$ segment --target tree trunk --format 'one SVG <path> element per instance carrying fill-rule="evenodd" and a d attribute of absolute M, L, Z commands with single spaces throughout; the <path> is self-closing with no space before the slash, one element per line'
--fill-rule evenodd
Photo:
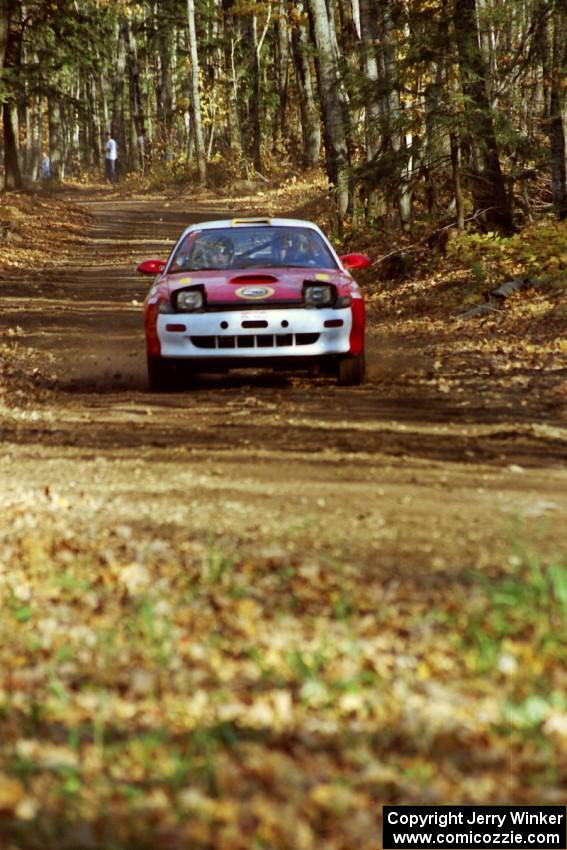
<path fill-rule="evenodd" d="M 275 20 L 276 40 L 276 53 L 275 60 L 278 97 L 278 105 L 276 116 L 273 149 L 277 150 L 282 139 L 285 140 L 287 136 L 287 110 L 289 75 L 289 39 L 285 0 L 278 0 L 278 13 Z"/>
<path fill-rule="evenodd" d="M 382 139 L 382 107 L 380 97 L 380 76 L 376 48 L 378 38 L 377 5 L 369 0 L 361 0 L 357 10 L 358 30 L 360 34 L 362 71 L 365 84 L 365 150 L 367 163 L 371 163 L 380 151 Z M 364 189 L 366 203 L 365 216 L 368 222 L 374 220 L 381 212 L 380 198 L 383 193 L 373 180 L 366 179 Z"/>
<path fill-rule="evenodd" d="M 451 161 L 453 182 L 457 227 L 460 231 L 464 229 L 464 204 L 461 180 L 461 152 L 459 142 L 456 134 L 451 131 L 450 136 Z"/>
<path fill-rule="evenodd" d="M 56 180 L 62 180 L 64 176 L 64 148 L 62 128 L 62 115 L 59 100 L 55 97 L 48 98 L 48 112 L 49 142 L 51 166 L 51 177 Z"/>
<path fill-rule="evenodd" d="M 245 158 L 244 152 L 245 148 L 242 132 L 242 123 L 239 118 L 238 101 L 238 95 L 239 91 L 237 71 L 235 56 L 236 48 L 241 39 L 241 35 L 237 31 L 237 34 L 230 37 L 230 51 L 227 58 L 230 64 L 228 71 L 229 86 L 228 101 L 228 114 L 229 144 L 231 152 L 239 163 Z M 233 32 L 236 28 L 236 22 L 231 18 L 233 26 Z"/>
<path fill-rule="evenodd" d="M 551 77 L 549 41 L 549 19 L 547 7 L 547 0 L 538 0 L 535 13 L 539 22 L 534 39 L 535 53 L 541 67 L 541 96 L 543 104 L 542 111 L 545 119 L 549 114 L 550 108 L 550 81 Z"/>
<path fill-rule="evenodd" d="M 214 48 L 210 51 L 207 69 L 207 84 L 212 94 L 210 102 L 210 127 L 207 148 L 207 163 L 211 159 L 218 137 L 222 140 L 223 130 L 226 126 L 226 113 L 223 107 L 220 92 L 224 94 L 226 90 L 223 84 L 222 76 L 223 60 L 223 51 L 221 45 L 220 21 L 221 17 L 221 0 L 212 0 L 210 28 L 210 40 Z"/>
<path fill-rule="evenodd" d="M 264 41 L 270 21 L 272 7 L 269 4 L 266 23 L 262 35 L 258 39 L 258 20 L 255 14 L 250 15 L 249 24 L 250 49 L 251 53 L 252 94 L 250 106 L 250 124 L 252 156 L 254 167 L 258 173 L 263 173 L 263 162 L 261 152 L 261 56 Z"/>
<path fill-rule="evenodd" d="M 21 3 L 16 0 L 2 0 L 0 7 L 0 57 L 2 61 L 2 69 L 18 70 L 20 66 L 22 38 L 21 19 L 22 14 Z M 18 156 L 17 111 L 14 95 L 10 92 L 5 98 L 2 105 L 2 109 L 4 144 L 4 190 L 20 190 L 24 186 Z"/>
<path fill-rule="evenodd" d="M 363 36 L 362 32 L 361 9 L 362 2 L 368 2 L 368 0 L 351 0 L 352 16 L 353 24 L 356 36 L 358 40 L 362 40 Z"/>
<path fill-rule="evenodd" d="M 88 127 L 88 122 L 87 117 L 84 113 L 84 105 L 86 102 L 86 93 L 83 81 L 77 80 L 74 93 L 75 103 L 71 105 L 68 111 L 69 137 L 70 147 L 67 157 L 68 162 L 72 175 L 77 167 L 83 165 L 86 159 Z M 80 109 L 79 104 L 84 104 Z"/>
<path fill-rule="evenodd" d="M 492 114 L 486 88 L 486 72 L 480 48 L 476 11 L 476 0 L 455 0 L 453 16 L 457 47 L 462 90 L 466 100 L 465 111 L 466 131 L 471 145 L 478 151 L 481 167 L 478 173 L 470 175 L 475 212 L 482 211 L 487 225 L 508 234 L 513 231 L 512 214 L 501 167 Z"/>
<path fill-rule="evenodd" d="M 42 125 L 41 98 L 37 96 L 33 98 L 33 105 L 31 111 L 31 126 L 30 130 L 32 143 L 31 150 L 30 176 L 35 182 L 39 179 L 41 171 L 41 149 Z"/>
<path fill-rule="evenodd" d="M 132 26 L 129 20 L 126 20 L 125 32 L 127 45 L 128 70 L 131 113 L 131 119 L 133 126 L 131 150 L 134 167 L 144 171 L 147 151 L 147 144 L 144 112 L 141 93 L 138 59 L 136 41 Z"/>
<path fill-rule="evenodd" d="M 5 59 L 8 41 L 9 32 L 12 8 L 13 4 L 12 0 L 0 0 L 0 70 L 3 70 Z"/>
<path fill-rule="evenodd" d="M 87 159 L 89 166 L 93 166 L 98 170 L 101 165 L 101 138 L 102 134 L 100 122 L 99 111 L 97 107 L 97 95 L 96 82 L 93 76 L 89 76 L 86 81 L 86 90 L 87 104 L 89 119 L 89 150 L 87 153 Z"/>
<path fill-rule="evenodd" d="M 112 110 L 111 133 L 118 145 L 118 164 L 122 160 L 125 166 L 127 161 L 126 132 L 124 110 L 124 79 L 126 68 L 126 57 L 127 23 L 123 17 L 118 24 L 116 57 L 112 85 Z"/>
<path fill-rule="evenodd" d="M 8 191 L 15 190 L 21 190 L 24 186 L 18 159 L 17 132 L 17 111 L 14 103 L 9 101 L 5 101 L 2 106 L 3 127 L 4 135 L 4 162 L 5 172 L 4 189 Z"/>
<path fill-rule="evenodd" d="M 171 73 L 170 69 L 171 58 L 169 30 L 159 18 L 160 3 L 156 3 L 154 9 L 154 17 L 157 23 L 157 42 L 158 46 L 157 57 L 156 92 L 157 138 L 167 157 L 170 141 L 172 110 Z"/>
<path fill-rule="evenodd" d="M 404 132 L 404 118 L 402 110 L 401 87 L 398 72 L 398 65 L 396 49 L 394 13 L 391 0 L 379 0 L 379 10 L 382 23 L 380 38 L 382 49 L 380 58 L 381 62 L 382 94 L 380 107 L 382 124 L 382 133 L 381 148 L 385 155 L 387 165 L 386 169 L 389 179 L 388 194 L 397 207 L 399 219 L 403 230 L 409 232 L 412 225 L 412 203 L 413 193 L 411 169 L 411 137 Z"/>
<path fill-rule="evenodd" d="M 567 216 L 566 157 L 565 122 L 565 82 L 567 70 L 567 13 L 562 11 L 556 15 L 553 43 L 552 66 L 550 93 L 550 109 L 548 125 L 550 144 L 551 189 L 553 203 L 558 216 L 563 221 Z"/>
<path fill-rule="evenodd" d="M 379 98 L 379 72 L 375 46 L 378 42 L 377 9 L 376 4 L 368 0 L 361 0 L 359 9 L 363 72 L 366 84 L 365 89 L 366 96 L 365 100 L 366 106 L 365 110 L 366 126 L 365 139 L 367 160 L 371 160 L 379 151 L 381 136 L 381 114 Z"/>
<path fill-rule="evenodd" d="M 189 121 L 188 114 L 180 102 L 181 89 L 181 85 L 179 81 L 180 72 L 179 67 L 179 57 L 181 54 L 182 32 L 180 28 L 174 27 L 172 35 L 172 43 L 174 47 L 171 54 L 171 82 L 172 104 L 172 135 L 179 150 L 188 148 L 187 134 L 189 126 Z"/>
<path fill-rule="evenodd" d="M 485 80 L 486 94 L 491 108 L 496 109 L 498 105 L 498 97 L 496 91 L 496 84 L 497 66 L 494 24 L 491 18 L 492 14 L 490 3 L 485 0 L 476 0 L 477 6 L 477 15 L 479 31 L 479 42 L 482 61 L 486 76 Z"/>
<path fill-rule="evenodd" d="M 207 171 L 206 155 L 201 114 L 201 103 L 199 83 L 199 67 L 195 21 L 195 9 L 194 0 L 187 0 L 187 12 L 190 56 L 191 62 L 191 108 L 192 128 L 200 183 L 206 183 Z"/>
<path fill-rule="evenodd" d="M 101 131 L 105 132 L 111 127 L 110 115 L 108 101 L 103 76 L 99 75 L 93 83 L 96 88 L 94 94 L 94 100 L 99 100 L 101 109 L 101 118 L 102 124 Z M 102 134 L 99 138 L 99 146 L 102 139 Z"/>
<path fill-rule="evenodd" d="M 298 19 L 292 29 L 291 36 L 292 53 L 297 83 L 303 146 L 303 162 L 306 167 L 315 167 L 319 162 L 321 143 L 321 135 L 319 111 L 314 97 L 312 76 L 309 55 L 309 41 L 306 27 L 303 21 L 303 2 L 297 2 L 296 7 L 298 14 Z"/>
<path fill-rule="evenodd" d="M 346 119 L 345 98 L 340 82 L 334 40 L 334 34 L 324 0 L 309 0 L 314 42 L 317 49 L 317 67 L 324 131 L 323 135 L 326 155 L 326 168 L 329 179 L 336 193 L 336 208 L 338 216 L 338 227 L 341 228 L 344 218 L 352 212 L 353 202 L 353 179 L 348 141 L 349 127 Z"/>
<path fill-rule="evenodd" d="M 31 161 L 31 146 L 30 117 L 28 105 L 28 100 L 26 92 L 20 90 L 17 105 L 17 126 L 19 130 L 19 153 L 20 165 L 23 175 L 29 176 L 29 165 Z"/>

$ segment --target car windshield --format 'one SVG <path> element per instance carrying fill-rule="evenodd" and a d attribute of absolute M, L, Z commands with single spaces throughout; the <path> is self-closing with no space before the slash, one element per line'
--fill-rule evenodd
<path fill-rule="evenodd" d="M 169 272 L 192 270 L 247 269 L 253 267 L 286 267 L 336 269 L 337 264 L 325 242 L 316 231 L 306 227 L 296 226 L 244 226 L 213 229 L 194 230 L 187 234 L 177 248 L 169 266 Z"/>

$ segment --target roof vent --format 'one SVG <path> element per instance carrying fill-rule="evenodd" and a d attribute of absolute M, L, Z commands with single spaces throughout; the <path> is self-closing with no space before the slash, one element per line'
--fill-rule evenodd
<path fill-rule="evenodd" d="M 263 217 L 258 217 L 256 218 L 234 218 L 231 222 L 232 226 L 245 225 L 255 225 L 259 224 L 266 225 L 271 225 L 271 219 Z"/>

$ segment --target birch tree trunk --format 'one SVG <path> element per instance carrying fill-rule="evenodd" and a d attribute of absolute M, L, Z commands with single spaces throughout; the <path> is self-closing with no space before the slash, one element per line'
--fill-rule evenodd
<path fill-rule="evenodd" d="M 93 82 L 93 96 L 96 103 L 97 97 L 100 104 L 102 126 L 102 130 L 105 131 L 110 128 L 110 114 L 105 82 L 102 74 L 98 74 Z M 99 145 L 102 138 L 102 135 L 99 139 Z"/>
<path fill-rule="evenodd" d="M 286 12 L 286 0 L 278 0 L 277 16 L 275 20 L 276 40 L 276 54 L 275 59 L 278 96 L 278 106 L 276 114 L 273 148 L 277 151 L 281 140 L 287 137 L 287 110 L 289 75 L 289 39 L 288 24 Z"/>
<path fill-rule="evenodd" d="M 210 161 L 213 154 L 216 136 L 222 136 L 223 124 L 223 110 L 219 106 L 221 99 L 219 95 L 219 90 L 223 90 L 221 78 L 223 63 L 223 58 L 220 40 L 220 25 L 221 5 L 220 0 L 212 0 L 211 10 L 212 14 L 210 22 L 210 41 L 215 46 L 212 51 L 208 66 L 207 85 L 212 94 L 210 105 L 210 120 L 209 137 L 207 143 L 207 161 Z"/>
<path fill-rule="evenodd" d="M 169 30 L 160 19 L 160 12 L 161 4 L 155 2 L 154 19 L 157 23 L 157 42 L 158 46 L 157 57 L 156 92 L 157 138 L 167 156 L 170 143 L 172 112 L 172 92 L 171 65 L 170 35 Z"/>
<path fill-rule="evenodd" d="M 379 151 L 381 136 L 381 112 L 379 94 L 379 71 L 376 50 L 376 46 L 378 42 L 377 7 L 371 0 L 360 0 L 359 17 L 360 34 L 362 50 L 362 63 L 365 82 L 366 105 L 365 110 L 366 130 L 365 134 L 366 152 L 367 160 L 371 160 Z"/>
<path fill-rule="evenodd" d="M 51 168 L 51 177 L 56 180 L 62 180 L 64 177 L 64 147 L 62 127 L 62 116 L 60 103 L 57 96 L 53 96 L 48 99 L 48 119 L 49 141 Z"/>
<path fill-rule="evenodd" d="M 361 6 L 361 0 L 351 0 L 352 17 L 354 29 L 355 29 L 356 36 L 360 41 L 362 38 Z M 366 0 L 362 0 L 363 3 Z"/>
<path fill-rule="evenodd" d="M 95 78 L 91 76 L 86 82 L 86 93 L 89 116 L 89 140 L 90 152 L 89 156 L 90 164 L 98 169 L 101 164 L 101 138 L 102 134 L 97 99 L 97 90 Z"/>
<path fill-rule="evenodd" d="M 200 90 L 199 83 L 199 66 L 195 20 L 195 9 L 194 0 L 187 0 L 187 12 L 190 56 L 191 64 L 191 113 L 193 137 L 200 183 L 206 183 L 207 171 L 206 154 L 202 124 Z"/>
<path fill-rule="evenodd" d="M 123 17 L 118 24 L 116 56 L 112 86 L 112 111 L 111 132 L 118 145 L 118 159 L 119 167 L 124 168 L 127 164 L 126 134 L 124 108 L 124 79 L 126 68 L 127 23 Z M 125 165 L 120 166 L 121 160 Z"/>
<path fill-rule="evenodd" d="M 382 143 L 383 119 L 383 106 L 380 95 L 380 72 L 376 48 L 378 41 L 378 32 L 377 9 L 376 3 L 371 0 L 360 0 L 357 10 L 358 30 L 360 34 L 361 48 L 361 60 L 364 83 L 365 121 L 365 150 L 367 163 L 371 163 L 378 154 Z M 365 214 L 367 221 L 373 221 L 383 210 L 380 204 L 380 198 L 384 194 L 373 180 L 368 179 L 365 186 L 366 204 Z"/>
<path fill-rule="evenodd" d="M 263 163 L 261 151 L 261 139 L 262 135 L 261 118 L 261 60 L 262 50 L 270 22 L 272 7 L 270 3 L 267 7 L 266 21 L 260 37 L 258 37 L 258 19 L 256 14 L 250 15 L 249 28 L 251 59 L 252 87 L 252 96 L 250 106 L 251 145 L 254 168 L 261 175 L 263 171 Z"/>
<path fill-rule="evenodd" d="M 40 176 L 41 148 L 42 125 L 41 116 L 41 100 L 39 96 L 33 98 L 31 111 L 29 111 L 30 117 L 31 153 L 31 161 L 29 167 L 29 173 L 31 178 L 36 182 Z"/>
<path fill-rule="evenodd" d="M 381 63 L 382 91 L 381 104 L 383 136 L 381 146 L 391 163 L 389 169 L 390 185 L 389 194 L 394 196 L 402 229 L 407 233 L 411 229 L 412 215 L 411 161 L 408 146 L 411 147 L 411 139 L 404 131 L 404 118 L 402 114 L 401 89 L 396 51 L 395 28 L 393 16 L 392 0 L 379 0 L 379 14 L 381 18 L 382 30 L 380 34 L 381 52 Z"/>
<path fill-rule="evenodd" d="M 352 212 L 353 202 L 353 179 L 348 141 L 349 129 L 347 121 L 345 105 L 345 96 L 340 82 L 334 38 L 334 33 L 324 0 L 309 0 L 314 42 L 317 49 L 317 64 L 320 98 L 324 130 L 323 135 L 325 145 L 327 174 L 336 194 L 336 205 L 339 229 L 345 217 Z"/>
<path fill-rule="evenodd" d="M 171 53 L 171 88 L 172 100 L 171 105 L 172 127 L 172 145 L 174 140 L 178 147 L 182 149 L 187 148 L 187 141 L 185 135 L 185 116 L 180 107 L 179 95 L 180 91 L 179 76 L 179 58 L 180 52 L 179 48 L 181 41 L 181 33 L 180 28 L 173 27 L 172 40 L 173 49 Z"/>
<path fill-rule="evenodd" d="M 127 47 L 128 70 L 132 129 L 132 143 L 131 147 L 133 164 L 144 172 L 147 149 L 147 144 L 144 112 L 141 93 L 139 68 L 136 41 L 130 20 L 126 19 L 125 31 Z"/>
<path fill-rule="evenodd" d="M 241 35 L 236 30 L 236 34 L 232 34 L 230 38 L 230 50 L 228 54 L 229 69 L 228 70 L 229 87 L 228 98 L 228 111 L 229 145 L 231 150 L 239 162 L 245 159 L 245 147 L 242 132 L 242 127 L 239 115 L 238 104 L 238 98 L 239 88 L 237 70 L 235 56 L 237 46 L 241 39 Z"/>

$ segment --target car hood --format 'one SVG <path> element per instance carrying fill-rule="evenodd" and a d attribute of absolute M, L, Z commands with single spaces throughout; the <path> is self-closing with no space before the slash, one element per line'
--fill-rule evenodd
<path fill-rule="evenodd" d="M 171 292 L 191 286 L 205 286 L 208 304 L 226 303 L 283 302 L 296 302 L 302 299 L 303 288 L 306 281 L 316 283 L 331 283 L 338 287 L 353 284 L 352 277 L 338 270 L 296 268 L 290 269 L 256 268 L 252 270 L 207 271 L 175 274 L 169 274 L 166 279 Z"/>

